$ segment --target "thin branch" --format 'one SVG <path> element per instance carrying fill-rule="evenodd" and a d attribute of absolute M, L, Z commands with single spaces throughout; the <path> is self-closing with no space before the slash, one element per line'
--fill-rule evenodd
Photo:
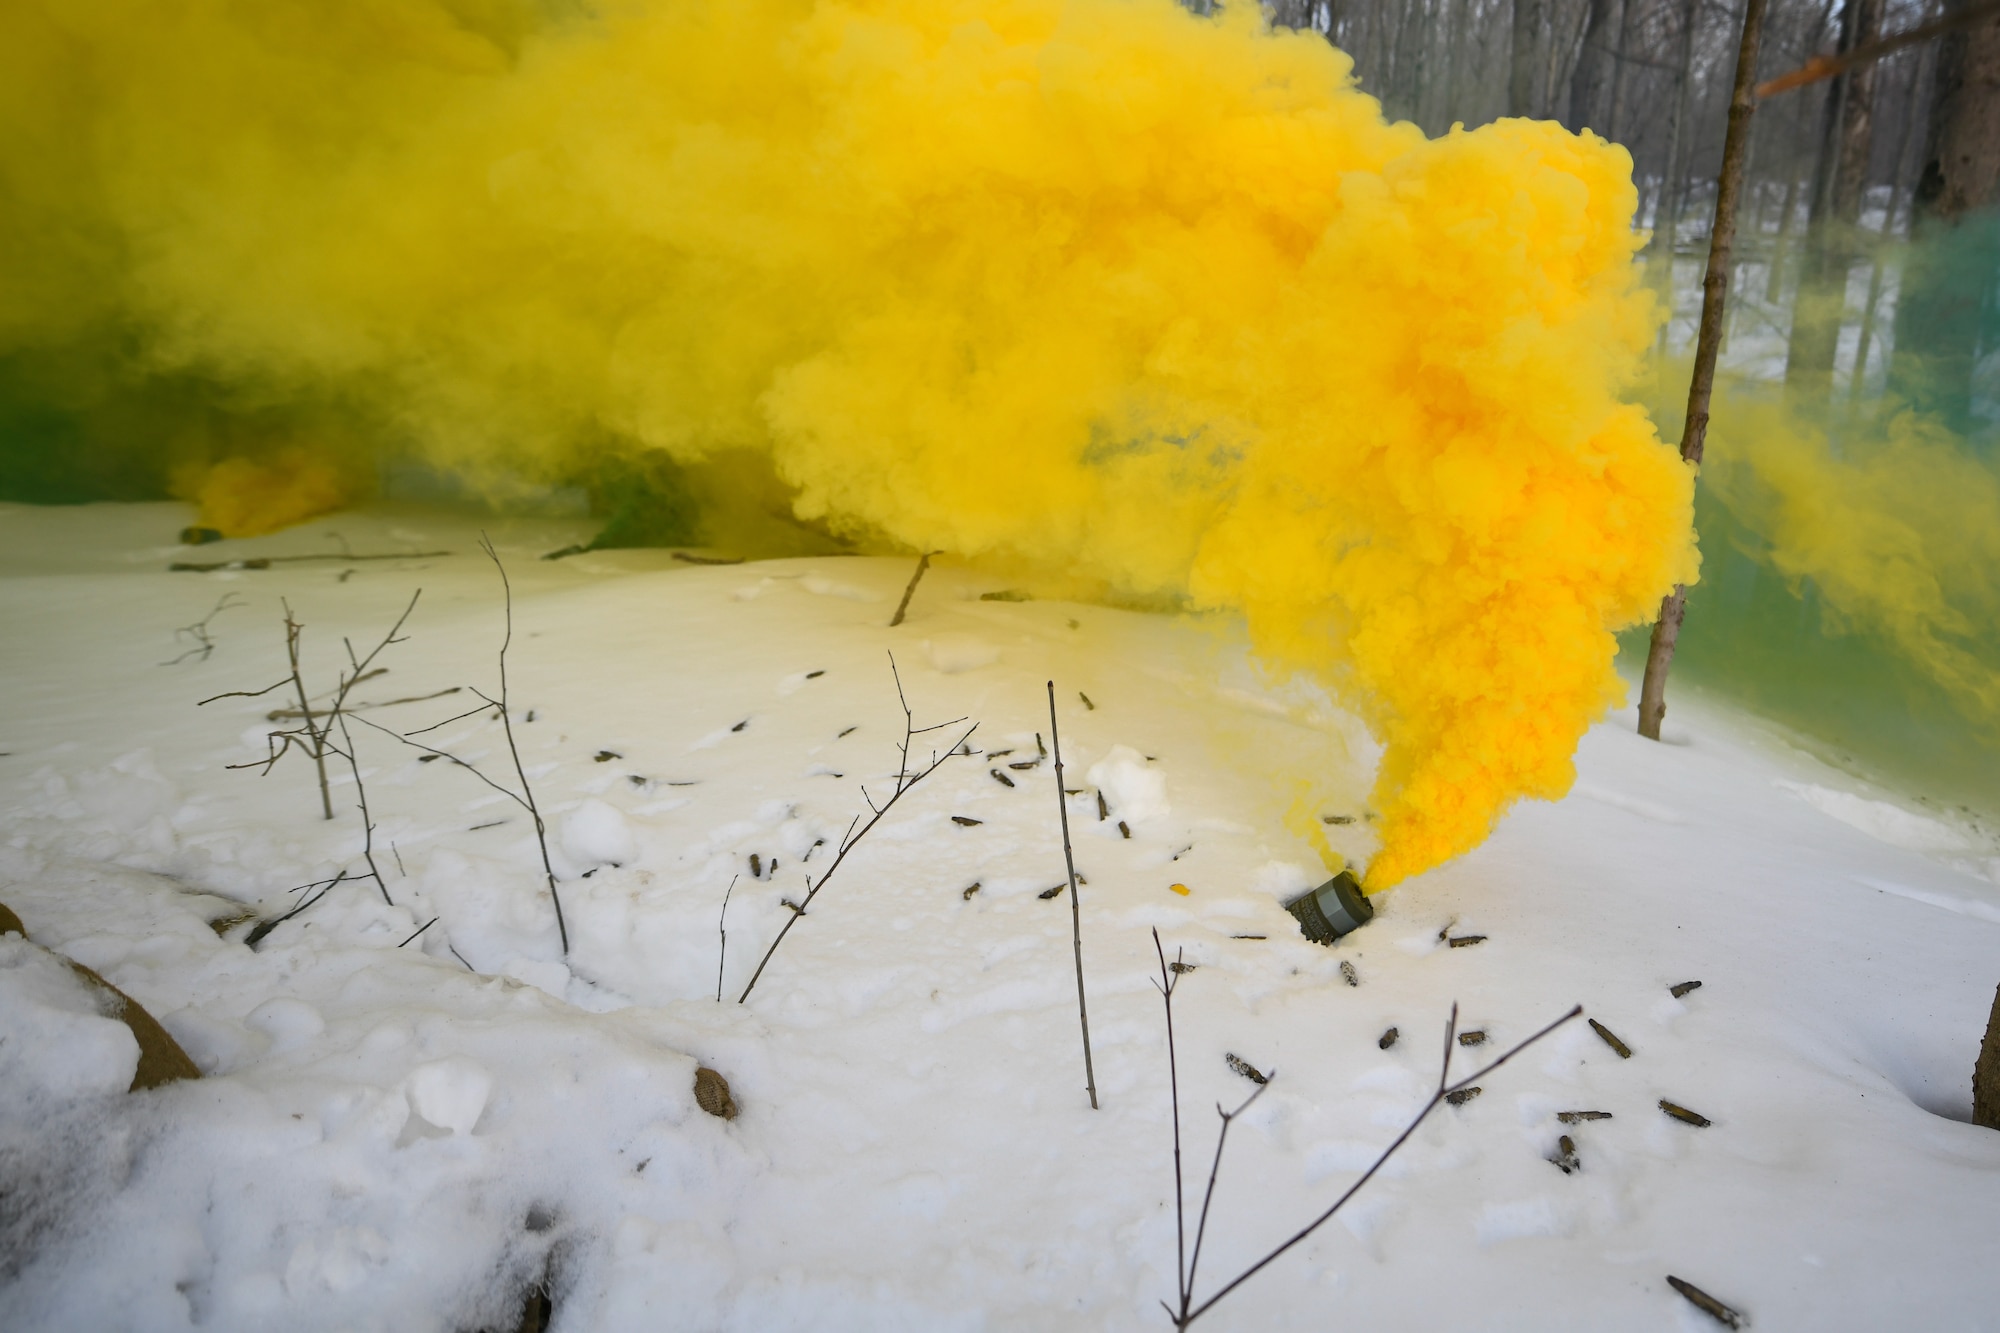
<path fill-rule="evenodd" d="M 1074 958 L 1087 1087 L 1092 1109 L 1099 1109 L 1088 1024 L 1080 928 L 1080 909 L 1077 878 L 1067 818 L 1066 799 L 1053 682 L 1048 683 L 1052 749 L 1062 841 L 1068 875 L 1069 897 L 1072 913 Z"/>
<path fill-rule="evenodd" d="M 174 632 L 175 642 L 190 638 L 195 645 L 173 659 L 158 665 L 167 666 L 176 665 L 190 657 L 197 656 L 203 661 L 208 661 L 217 645 L 208 628 L 213 619 L 224 611 L 245 605 L 234 591 L 224 594 L 206 616 L 190 625 L 177 628 Z"/>
<path fill-rule="evenodd" d="M 548 850 L 545 824 L 536 804 L 530 783 L 520 756 L 512 728 L 508 699 L 507 655 L 512 635 L 511 584 L 503 564 L 489 538 L 482 532 L 480 547 L 493 562 L 502 579 L 505 614 L 505 632 L 498 656 L 500 697 L 497 702 L 507 742 L 522 789 L 522 802 L 531 814 L 557 921 L 563 954 L 567 957 L 569 945 L 564 915 Z"/>
<path fill-rule="evenodd" d="M 1857 66 L 1874 62 L 1909 46 L 1921 43 L 1959 28 L 1971 26 L 2000 13 L 2000 0 L 1982 0 L 1959 9 L 1934 22 L 1892 34 L 1858 46 L 1844 53 L 1813 56 L 1801 67 L 1756 85 L 1753 97 L 1762 99 L 1838 76 Z"/>
<path fill-rule="evenodd" d="M 344 869 L 332 879 L 320 882 L 326 884 L 321 892 L 305 900 L 279 917 L 259 924 L 245 938 L 246 945 L 253 948 L 272 932 L 277 926 L 301 913 L 322 899 L 337 885 L 350 877 Z M 301 886 L 309 889 L 317 885 Z"/>
<path fill-rule="evenodd" d="M 1330 1220 L 1377 1172 L 1415 1132 L 1434 1109 L 1452 1093 L 1461 1090 L 1495 1070 L 1583 1012 L 1580 1004 L 1523 1040 L 1472 1075 L 1455 1083 L 1449 1081 L 1449 1070 L 1456 1035 L 1457 1005 L 1453 1005 L 1447 1024 L 1444 1050 L 1437 1087 L 1416 1115 L 1374 1161 L 1324 1212 L 1247 1268 L 1199 1305 L 1188 1308 L 1192 1287 L 1191 1277 L 1183 1283 L 1183 1311 L 1175 1320 L 1177 1329 L 1184 1330 L 1214 1305 Z M 1180 1179 L 1177 1096 L 1177 1084 L 1175 1094 L 1176 1163 L 1177 1199 Z M 1170 1071 L 1172 1067 L 1171 1005 L 1168 1001 Z M 1165 975 L 1164 954 L 1154 934 Z M 1225 1116 L 1223 1130 L 1225 1136 L 1231 1116 Z M 1218 1142 L 1217 1161 L 1219 1166 L 1221 1146 Z"/>
<path fill-rule="evenodd" d="M 834 860 L 815 882 L 808 878 L 809 889 L 771 943 L 737 1002 L 744 1003 L 779 946 L 816 896 L 838 870 L 854 847 L 877 825 L 902 796 L 935 771 L 967 741 L 979 725 L 975 722 L 941 755 L 934 752 L 927 767 L 913 773 L 909 766 L 909 748 L 916 729 L 892 654 L 890 663 L 900 702 L 906 715 L 906 730 L 899 748 L 902 758 L 893 793 L 879 808 L 863 793 L 873 813 L 871 818 L 856 831 L 859 815 L 855 816 Z"/>
<path fill-rule="evenodd" d="M 374 860 L 372 839 L 374 827 L 367 803 L 364 784 L 345 714 L 337 712 L 332 715 L 339 725 L 346 749 L 339 751 L 348 761 L 356 788 L 358 805 L 364 829 L 363 857 L 387 904 L 393 906 L 393 900 L 386 886 L 386 882 Z"/>
<path fill-rule="evenodd" d="M 716 997 L 718 1003 L 722 1002 L 722 992 L 724 969 L 726 962 L 726 913 L 729 900 L 738 877 L 733 875 L 726 892 L 719 916 L 718 928 L 720 940 Z"/>
<path fill-rule="evenodd" d="M 1172 1114 L 1177 1246 L 1177 1279 L 1180 1308 L 1175 1316 L 1177 1328 L 1185 1328 L 1189 1318 L 1187 1311 L 1192 1296 L 1186 1279 L 1183 1169 L 1178 1097 L 1177 1054 L 1173 1027 L 1172 996 L 1181 974 L 1170 969 L 1165 959 L 1163 946 L 1156 927 L 1151 931 L 1161 970 L 1161 981 L 1155 984 L 1162 996 L 1166 1019 L 1170 1077 L 1170 1095 Z"/>
<path fill-rule="evenodd" d="M 407 735 L 400 733 L 359 715 L 352 715 L 354 719 L 412 747 L 446 760 L 468 771 L 495 791 L 527 809 L 526 803 L 519 794 L 497 783 L 472 764 L 446 751 L 413 740 Z"/>
<path fill-rule="evenodd" d="M 1183 1287 L 1183 1292 L 1190 1296 L 1193 1290 L 1207 1222 L 1228 1132 L 1233 1121 L 1247 1110 L 1268 1088 L 1278 1072 L 1274 1068 L 1268 1072 L 1265 1079 L 1234 1112 L 1224 1112 L 1219 1104 L 1216 1109 L 1222 1123 L 1199 1218 L 1195 1241 Z"/>

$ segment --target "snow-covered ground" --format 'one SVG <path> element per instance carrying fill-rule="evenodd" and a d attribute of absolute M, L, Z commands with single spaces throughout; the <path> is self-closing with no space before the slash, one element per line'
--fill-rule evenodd
<path fill-rule="evenodd" d="M 0 510 L 0 891 L 35 940 L 93 967 L 159 1017 L 208 1076 L 130 1095 L 131 1044 L 33 950 L 0 946 L 0 1328 L 513 1329 L 528 1286 L 547 1277 L 557 1330 L 1163 1329 L 1176 1266 L 1166 1060 L 1150 928 L 1192 964 L 1175 997 L 1192 1208 L 1223 1104 L 1252 1090 L 1224 1056 L 1280 1072 L 1232 1137 L 1197 1286 L 1209 1291 L 1329 1203 L 1429 1095 L 1448 1006 L 1503 1048 L 1577 1002 L 1631 1047 L 1629 1060 L 1574 1022 L 1431 1121 L 1338 1218 L 1217 1307 L 1200 1328 L 1696 1330 L 1718 1326 L 1666 1285 L 1675 1273 L 1775 1330 L 1993 1328 L 2000 1135 L 1968 1125 L 1970 1068 L 2000 971 L 2000 888 L 1992 839 L 1819 766 L 1751 721 L 1677 696 L 1665 746 L 1612 719 L 1585 738 L 1570 799 L 1517 809 L 1478 852 L 1394 890 L 1366 929 L 1328 950 L 1304 941 L 1278 900 L 1324 875 L 1285 815 L 1306 795 L 1336 847 L 1365 861 L 1372 748 L 1360 727 L 1306 690 L 1262 682 L 1233 627 L 1092 606 L 979 599 L 1005 584 L 946 562 L 926 575 L 904 626 L 887 628 L 909 564 L 849 557 L 703 567 L 647 551 L 535 559 L 583 534 L 579 523 L 501 519 L 490 526 L 516 589 L 510 684 L 523 760 L 545 814 L 573 948 L 565 962 L 526 814 L 472 774 L 366 729 L 356 734 L 391 906 L 370 881 L 346 882 L 250 949 L 235 904 L 282 912 L 294 886 L 363 868 L 354 786 L 336 768 L 328 823 L 305 759 L 255 773 L 280 695 L 195 702 L 282 676 L 281 596 L 305 626 L 308 684 L 330 688 L 345 636 L 365 653 L 421 586 L 406 635 L 354 697 L 366 705 L 496 682 L 500 587 L 464 515 L 351 513 L 255 542 L 175 549 L 185 510 L 165 505 Z M 903 797 L 796 924 L 745 1004 L 734 999 L 832 844 L 892 778 L 901 727 L 889 651 L 920 722 L 976 719 L 975 747 Z M 1058 682 L 1101 1111 L 1086 1104 L 1062 878 L 1043 682 Z M 168 561 L 343 550 L 450 551 L 449 556 L 169 574 Z M 481 713 L 417 738 L 510 779 L 500 725 Z M 464 691 L 363 714 L 406 731 L 464 711 Z M 726 1075 L 741 1115 L 725 1122 L 694 1103 L 697 1064 Z M 177 634 L 231 593 L 205 659 Z M 723 992 L 717 1003 L 718 921 L 730 882 Z M 1662 1097 L 1707 1116 L 1706 1129 L 1666 1117 Z M 1581 1170 L 1550 1163 L 1567 1132 Z"/>

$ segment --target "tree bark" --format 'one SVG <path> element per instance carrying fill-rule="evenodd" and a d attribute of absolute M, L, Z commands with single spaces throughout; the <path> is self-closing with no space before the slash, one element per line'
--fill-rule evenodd
<path fill-rule="evenodd" d="M 1923 167 L 1914 193 L 1910 253 L 1902 275 L 1890 369 L 1891 392 L 1962 431 L 1971 425 L 1972 372 L 1991 310 L 1987 295 L 2000 260 L 1994 221 L 1985 216 L 2000 199 L 2000 16 L 1945 35 L 1939 42 Z"/>
<path fill-rule="evenodd" d="M 1973 1123 L 1986 1127 L 2000 1129 L 2000 991 L 1997 992 L 1974 1069 L 1973 1086 Z"/>
<path fill-rule="evenodd" d="M 1698 468 L 1704 452 L 1715 368 L 1726 310 L 1731 251 L 1755 104 L 1752 95 L 1766 0 L 1747 0 L 1724 144 L 1707 268 L 1703 284 L 1704 298 L 1680 453 L 1683 460 Z M 1677 586 L 1664 600 L 1653 632 L 1642 688 L 1639 715 L 1639 734 L 1658 741 L 1665 709 L 1664 688 L 1685 613 L 1685 587 Z"/>

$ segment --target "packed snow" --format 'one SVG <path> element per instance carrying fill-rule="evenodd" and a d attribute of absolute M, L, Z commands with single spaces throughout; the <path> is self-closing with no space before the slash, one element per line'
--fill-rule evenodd
<path fill-rule="evenodd" d="M 1196 1288 L 1210 1293 L 1337 1198 L 1431 1094 L 1450 1005 L 1487 1044 L 1452 1052 L 1459 1073 L 1580 1003 L 1631 1055 L 1574 1021 L 1437 1113 L 1334 1220 L 1214 1308 L 1199 1328 L 1703 1330 L 1719 1326 L 1666 1283 L 1676 1274 L 1770 1330 L 1990 1328 L 2000 1283 L 1988 1256 L 2000 1216 L 2000 1135 L 1970 1125 L 1970 1070 L 2000 973 L 2000 848 L 1979 820 L 1860 782 L 1755 721 L 1677 691 L 1664 746 L 1614 716 L 1585 737 L 1570 798 L 1517 808 L 1477 852 L 1377 897 L 1374 922 L 1328 949 L 1304 940 L 1280 900 L 1325 878 L 1307 830 L 1365 864 L 1375 749 L 1363 725 L 1309 686 L 1264 678 L 1233 623 L 1027 599 L 965 564 L 934 563 L 892 630 L 911 561 L 846 557 L 703 565 L 648 551 L 537 558 L 587 535 L 581 522 L 382 509 L 218 547 L 175 547 L 181 507 L 0 508 L 0 892 L 34 941 L 0 937 L 0 1328 L 513 1330 L 531 1290 L 546 1287 L 556 1330 L 1163 1329 L 1177 1271 L 1167 1053 L 1152 930 L 1185 965 L 1174 996 L 1191 1230 L 1222 1106 L 1255 1091 L 1239 1067 L 1275 1075 L 1230 1136 Z M 293 752 L 259 775 L 287 692 L 196 702 L 284 677 L 283 601 L 304 626 L 305 682 L 319 697 L 422 588 L 415 612 L 350 705 L 451 759 L 354 727 L 387 900 L 367 871 L 353 778 L 333 762 L 326 821 L 310 759 Z M 205 1076 L 130 1094 L 132 1036 L 55 953 L 94 969 L 160 1020 Z M 504 729 L 474 693 L 499 690 L 500 578 L 475 545 L 484 524 L 514 583 L 508 702 L 570 936 L 567 957 Z M 918 727 L 916 764 L 976 722 L 969 749 L 906 792 L 794 921 L 851 825 L 893 793 L 904 723 L 890 653 Z M 1074 840 L 1099 1111 L 1086 1098 L 1058 799 Z M 405 551 L 452 554 L 170 573 L 169 563 Z M 726 1077 L 739 1115 L 723 1120 L 696 1105 L 698 1066 Z M 1048 680 L 1060 705 L 1064 795 L 1049 754 Z M 794 924 L 743 1004 L 736 1000 L 785 923 Z"/>

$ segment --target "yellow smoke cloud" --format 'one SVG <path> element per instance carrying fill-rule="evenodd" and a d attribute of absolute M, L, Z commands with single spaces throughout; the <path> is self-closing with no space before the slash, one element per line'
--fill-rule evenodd
<path fill-rule="evenodd" d="M 1166 0 L 615 0 L 588 17 L 505 0 L 17 1 L 0 16 L 0 86 L 0 168 L 23 203 L 5 223 L 40 285 L 0 311 L 0 337 L 30 342 L 99 309 L 139 332 L 150 365 L 193 371 L 269 401 L 300 393 L 368 403 L 386 430 L 448 465 L 557 471 L 590 439 L 697 460 L 727 449 L 761 451 L 795 492 L 797 512 L 870 540 L 1040 568 L 1053 579 L 1241 612 L 1268 663 L 1317 675 L 1361 708 L 1387 749 L 1375 797 L 1382 845 L 1366 879 L 1377 890 L 1473 847 L 1512 799 L 1566 791 L 1576 739 L 1619 695 L 1611 631 L 1648 616 L 1670 584 L 1694 577 L 1689 474 L 1624 393 L 1656 318 L 1634 278 L 1630 158 L 1598 139 L 1518 120 L 1429 140 L 1352 88 L 1350 61 L 1315 36 L 1264 31 L 1252 4 L 1200 19 Z"/>
<path fill-rule="evenodd" d="M 225 537 L 245 537 L 276 531 L 339 508 L 348 500 L 348 489 L 338 468 L 296 447 L 282 451 L 267 461 L 235 456 L 205 468 L 192 469 L 181 478 L 176 492 L 197 504 L 197 525 L 218 531 Z"/>
<path fill-rule="evenodd" d="M 1703 481 L 1767 546 L 1759 554 L 1798 588 L 1809 578 L 1834 626 L 1878 636 L 1946 691 L 1966 717 L 1990 730 L 2000 725 L 2000 526 L 2000 478 L 1940 424 L 1908 411 L 1893 412 L 1874 429 L 1849 429 L 1836 450 L 1825 432 L 1741 391 L 1727 396 L 1715 415 Z"/>

